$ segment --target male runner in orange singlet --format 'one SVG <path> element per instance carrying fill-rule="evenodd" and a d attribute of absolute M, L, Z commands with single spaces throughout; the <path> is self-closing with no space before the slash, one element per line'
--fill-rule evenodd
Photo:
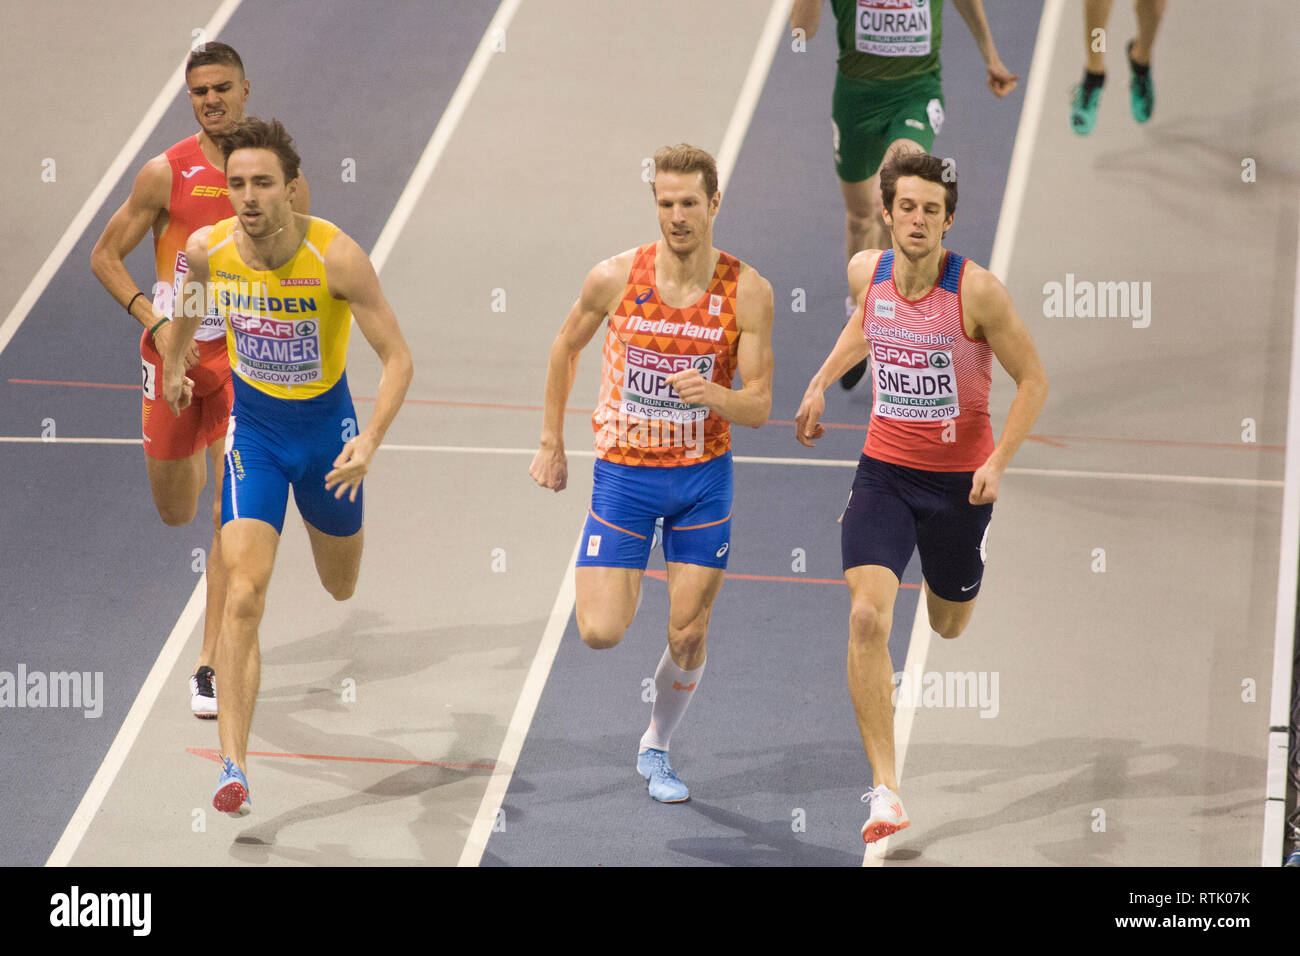
<path fill-rule="evenodd" d="M 529 473 L 540 486 L 559 492 L 568 482 L 562 419 L 581 351 L 608 317 L 599 404 L 593 417 L 597 454 L 593 495 L 576 569 L 576 615 L 583 641 L 595 649 L 617 646 L 633 619 L 657 521 L 662 521 L 670 605 L 668 645 L 655 674 L 656 693 L 650 724 L 639 744 L 636 764 L 651 797 L 661 802 L 683 802 L 690 794 L 667 760 L 670 738 L 697 689 L 705 663 L 705 645 L 712 605 L 720 589 L 729 553 L 732 492 L 730 423 L 759 427 L 768 419 L 771 404 L 773 295 L 770 284 L 751 267 L 712 246 L 712 225 L 721 201 L 715 160 L 707 152 L 681 143 L 656 152 L 654 191 L 662 239 L 600 262 L 591 271 L 552 348 L 548 369 L 542 437 Z M 732 389 L 733 374 L 739 374 L 743 388 Z"/>

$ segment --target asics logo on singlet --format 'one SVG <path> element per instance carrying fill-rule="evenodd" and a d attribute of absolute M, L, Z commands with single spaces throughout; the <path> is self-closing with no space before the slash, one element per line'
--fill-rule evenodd
<path fill-rule="evenodd" d="M 639 305 L 649 300 L 653 294 L 653 289 L 646 289 L 635 298 L 635 303 Z"/>
<path fill-rule="evenodd" d="M 203 164 L 192 166 L 189 170 L 182 171 L 181 175 L 188 179 L 198 172 L 206 168 Z"/>

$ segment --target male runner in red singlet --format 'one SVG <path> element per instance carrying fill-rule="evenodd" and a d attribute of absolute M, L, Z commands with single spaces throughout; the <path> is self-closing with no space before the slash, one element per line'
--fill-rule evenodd
<path fill-rule="evenodd" d="M 600 400 L 593 417 L 597 457 L 592 501 L 582 538 L 576 572 L 576 615 L 583 642 L 596 649 L 618 645 L 633 619 L 657 521 L 662 522 L 670 604 L 667 648 L 655 672 L 656 693 L 650 723 L 638 746 L 637 768 L 654 800 L 682 803 L 690 794 L 667 760 L 670 738 L 697 689 L 705 663 L 705 644 L 711 609 L 722 582 L 729 552 L 732 487 L 729 422 L 758 428 L 767 421 L 771 405 L 773 296 L 770 284 L 749 266 L 712 246 L 712 225 L 721 201 L 715 160 L 703 150 L 681 143 L 656 152 L 654 191 L 662 239 L 600 262 L 591 271 L 552 348 L 548 369 L 542 437 L 529 473 L 540 486 L 559 492 L 568 480 L 562 421 L 580 353 L 607 318 Z M 744 387 L 731 388 L 737 372 Z"/>
<path fill-rule="evenodd" d="M 848 681 L 856 715 L 875 785 L 863 798 L 871 806 L 862 837 L 870 844 L 910 824 L 898 793 L 894 748 L 891 663 L 888 642 L 899 581 L 915 546 L 920 552 L 930 626 L 944 638 L 957 638 L 968 623 L 983 576 L 986 534 L 1001 476 L 1041 410 L 1047 394 L 1046 375 L 1030 335 L 1001 281 L 969 260 L 942 248 L 943 235 L 952 224 L 957 198 L 956 181 L 945 182 L 943 160 L 921 153 L 902 153 L 882 168 L 881 185 L 893 248 L 860 252 L 849 262 L 848 280 L 858 308 L 807 390 L 796 417 L 796 438 L 809 448 L 823 434 L 824 390 L 849 367 L 870 355 L 873 361 L 873 408 L 863 454 L 842 520 L 843 563 L 851 597 Z M 1018 384 L 1000 440 L 994 443 L 987 409 L 993 356 Z"/>
<path fill-rule="evenodd" d="M 142 327 L 140 346 L 143 385 L 142 420 L 147 472 L 157 512 L 167 526 L 187 525 L 195 516 L 199 494 L 206 483 L 205 453 L 212 458 L 215 487 L 213 511 L 214 536 L 206 563 L 206 607 L 203 642 L 190 685 L 192 712 L 201 719 L 218 717 L 212 669 L 226 590 L 226 577 L 221 553 L 220 520 L 223 442 L 233 398 L 223 325 L 214 319 L 205 319 L 184 359 L 189 378 L 194 382 L 193 402 L 179 417 L 172 414 L 161 397 L 161 354 L 166 351 L 176 299 L 187 296 L 185 246 L 191 232 L 233 215 L 218 139 L 242 119 L 250 88 L 239 54 L 225 43 L 209 42 L 192 52 L 186 63 L 186 84 L 199 131 L 148 161 L 137 176 L 130 196 L 109 221 L 91 253 L 93 274 Z M 138 288 L 123 261 L 153 228 L 156 275 L 152 298 Z M 294 210 L 308 214 L 310 202 L 305 180 L 299 181 Z"/>

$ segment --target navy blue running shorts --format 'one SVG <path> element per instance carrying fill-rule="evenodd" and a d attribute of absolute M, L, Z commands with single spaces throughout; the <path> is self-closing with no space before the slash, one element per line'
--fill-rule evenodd
<path fill-rule="evenodd" d="M 919 551 L 923 575 L 931 590 L 942 599 L 959 603 L 973 600 L 979 592 L 985 563 L 987 530 L 992 516 L 992 503 L 972 506 L 969 502 L 973 472 L 933 472 L 892 464 L 862 455 L 843 516 L 841 533 L 843 569 L 867 565 L 886 566 L 901 580 L 914 548 Z"/>

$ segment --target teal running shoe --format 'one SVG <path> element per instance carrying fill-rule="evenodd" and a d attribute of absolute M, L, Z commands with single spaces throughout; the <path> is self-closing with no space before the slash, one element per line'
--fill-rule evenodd
<path fill-rule="evenodd" d="M 245 815 L 251 811 L 251 802 L 248 785 L 245 774 L 229 757 L 225 757 L 223 770 L 219 779 L 218 787 L 212 798 L 213 807 L 219 811 L 237 817 Z"/>
<path fill-rule="evenodd" d="M 639 753 L 637 759 L 637 771 L 647 781 L 649 795 L 655 800 L 665 803 L 674 803 L 683 802 L 689 799 L 689 790 L 670 765 L 666 751 L 651 748 Z"/>
<path fill-rule="evenodd" d="M 1071 127 L 1077 135 L 1086 135 L 1092 131 L 1096 121 L 1099 103 L 1103 87 L 1099 86 L 1088 89 L 1084 84 L 1080 84 L 1073 89 L 1070 117 Z"/>
<path fill-rule="evenodd" d="M 1139 74 L 1131 57 L 1132 40 L 1126 48 L 1130 69 L 1130 103 L 1132 115 L 1138 124 L 1146 123 L 1151 118 L 1154 106 L 1154 94 L 1153 83 L 1149 66 L 1145 73 Z"/>

